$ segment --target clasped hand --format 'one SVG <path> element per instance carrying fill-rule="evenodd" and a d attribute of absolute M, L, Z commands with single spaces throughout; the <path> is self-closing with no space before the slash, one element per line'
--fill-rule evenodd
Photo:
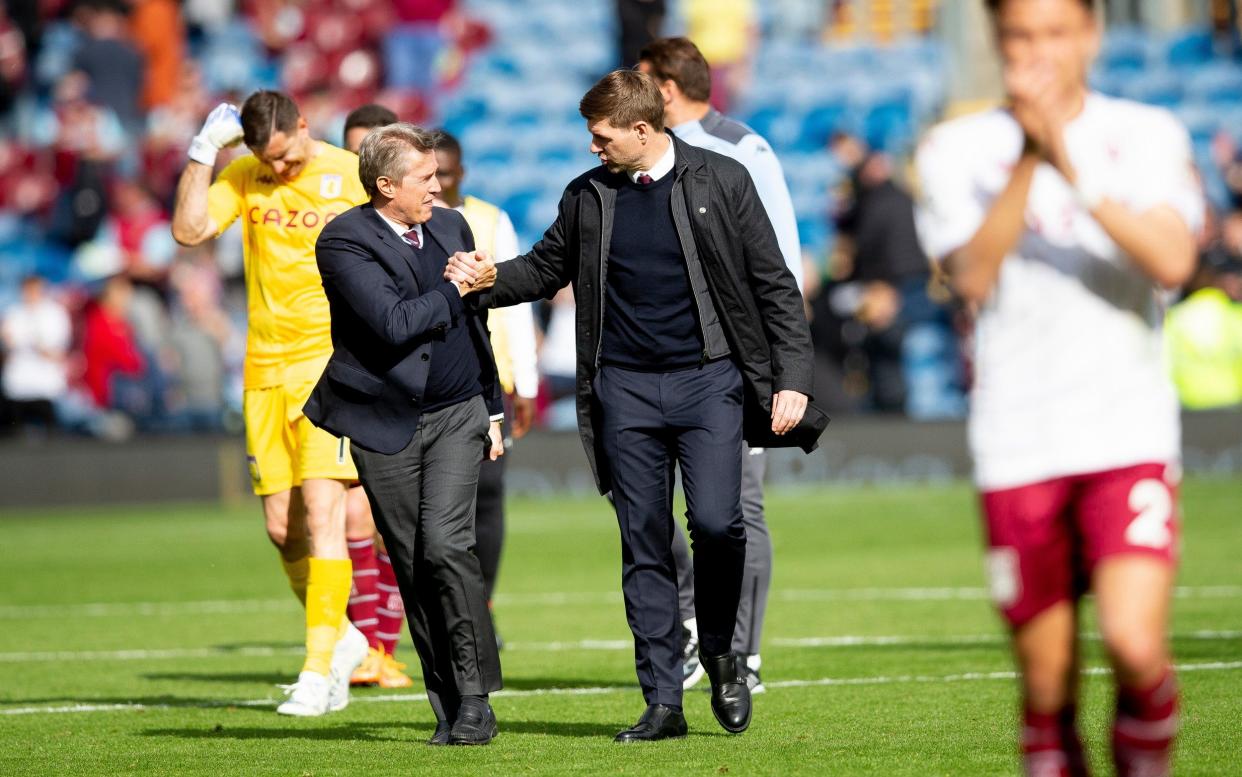
<path fill-rule="evenodd" d="M 1003 75 L 1011 113 L 1040 157 L 1049 163 L 1071 183 L 1075 182 L 1075 170 L 1070 160 L 1065 140 L 1065 129 L 1078 107 L 1062 93 L 1054 68 L 1046 63 L 1033 62 L 1010 66 Z"/>
<path fill-rule="evenodd" d="M 457 252 L 449 258 L 444 274 L 445 279 L 457 285 L 462 295 L 487 289 L 495 283 L 496 275 L 496 266 L 494 258 L 485 250 L 478 250 L 473 252 Z"/>

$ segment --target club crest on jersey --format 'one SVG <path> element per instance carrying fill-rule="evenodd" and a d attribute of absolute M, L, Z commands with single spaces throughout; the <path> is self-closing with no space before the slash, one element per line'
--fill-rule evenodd
<path fill-rule="evenodd" d="M 339 197 L 342 191 L 343 183 L 342 175 L 332 174 L 325 174 L 321 176 L 320 185 L 320 197 L 331 198 Z"/>

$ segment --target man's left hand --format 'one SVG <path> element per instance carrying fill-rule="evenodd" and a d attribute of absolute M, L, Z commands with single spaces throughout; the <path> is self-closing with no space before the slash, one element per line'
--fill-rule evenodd
<path fill-rule="evenodd" d="M 504 455 L 504 441 L 500 422 L 492 422 L 489 427 L 489 437 L 491 442 L 488 454 L 490 460 L 495 461 Z"/>
<path fill-rule="evenodd" d="M 805 412 L 808 402 L 807 395 L 791 390 L 785 390 L 774 393 L 772 404 L 772 431 L 778 435 L 782 435 L 794 429 L 801 420 Z"/>

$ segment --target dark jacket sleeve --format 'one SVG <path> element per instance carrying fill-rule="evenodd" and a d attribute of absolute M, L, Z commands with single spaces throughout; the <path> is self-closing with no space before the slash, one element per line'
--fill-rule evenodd
<path fill-rule="evenodd" d="M 465 309 L 455 286 L 447 281 L 413 299 L 405 299 L 389 275 L 367 247 L 348 237 L 322 234 L 316 245 L 316 259 L 325 287 L 335 292 L 358 317 L 388 345 L 400 346 L 432 330 L 455 325 Z"/>
<path fill-rule="evenodd" d="M 774 232 L 750 175 L 744 173 L 735 177 L 735 193 L 736 211 L 748 279 L 771 352 L 774 391 L 793 390 L 810 396 L 812 392 L 813 349 L 802 297 L 784 259 Z"/>
<path fill-rule="evenodd" d="M 540 241 L 527 254 L 497 264 L 497 281 L 483 301 L 490 307 L 503 307 L 550 297 L 573 280 L 577 273 L 577 248 L 568 243 L 572 228 L 567 215 L 571 196 L 568 189 L 559 202 L 557 219 L 546 231 Z"/>

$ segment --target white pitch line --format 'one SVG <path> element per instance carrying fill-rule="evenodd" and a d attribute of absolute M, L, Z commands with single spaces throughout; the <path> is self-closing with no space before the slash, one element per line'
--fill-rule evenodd
<path fill-rule="evenodd" d="M 27 651 L 0 653 L 0 663 L 23 663 L 109 661 L 140 661 L 194 658 L 265 657 L 303 655 L 304 647 L 291 645 L 286 647 L 225 647 L 68 651 Z M 791 649 L 881 646 L 988 645 L 1007 644 L 1008 637 L 1001 634 L 949 635 L 842 635 L 794 638 L 771 638 L 766 642 L 771 646 Z M 626 651 L 633 650 L 633 641 L 628 639 L 604 640 L 598 638 L 572 641 L 530 642 L 506 642 L 506 649 L 518 652 Z M 1174 641 L 1210 641 L 1242 639 L 1242 631 L 1200 630 L 1172 634 Z M 1086 640 L 1099 641 L 1098 635 L 1090 633 L 1081 636 Z"/>
<path fill-rule="evenodd" d="M 219 614 L 244 614 L 295 611 L 298 607 L 293 598 L 263 600 L 218 600 L 171 602 L 90 603 L 59 605 L 16 605 L 0 607 L 0 619 L 19 619 L 93 617 L 139 617 Z"/>
<path fill-rule="evenodd" d="M 305 654 L 304 646 L 290 646 L 282 648 L 270 647 L 202 648 L 138 649 L 75 651 L 36 651 L 0 653 L 0 663 L 28 663 L 74 661 L 139 661 L 169 659 L 228 657 L 232 656 L 261 657 Z"/>
<path fill-rule="evenodd" d="M 938 684 L 1017 679 L 1014 671 L 994 671 L 990 672 L 971 672 L 940 675 L 891 675 L 765 682 L 768 689 L 926 683 Z M 183 709 L 213 709 L 233 707 L 271 708 L 279 702 L 275 699 L 251 699 L 196 702 L 181 704 L 92 704 L 84 702 L 52 707 L 22 707 L 0 708 L 0 715 L 28 715 Z M 507 698 L 523 698 L 547 696 L 583 696 L 633 692 L 637 688 L 629 686 L 532 689 L 496 692 L 493 696 Z M 1177 672 L 1232 671 L 1242 669 L 1242 661 L 1175 665 Z M 422 701 L 427 697 L 423 693 L 355 697 L 352 703 L 398 703 Z M 1107 667 L 1088 667 L 1083 673 L 1095 676 L 1112 673 Z"/>
<path fill-rule="evenodd" d="M 173 602 L 128 602 L 51 605 L 0 605 L 0 619 L 32 619 L 86 617 L 149 617 L 156 616 L 256 614 L 297 611 L 298 606 L 292 598 L 275 599 L 250 599 Z M 890 588 L 875 587 L 846 589 L 785 589 L 772 592 L 775 599 L 788 602 L 853 601 L 976 601 L 989 599 L 987 590 L 980 587 L 922 587 Z M 621 592 L 549 592 L 498 594 L 494 602 L 501 607 L 593 605 L 615 604 L 623 602 Z M 1184 586 L 1175 588 L 1174 595 L 1181 599 L 1242 597 L 1242 586 L 1215 585 L 1211 586 Z"/>

